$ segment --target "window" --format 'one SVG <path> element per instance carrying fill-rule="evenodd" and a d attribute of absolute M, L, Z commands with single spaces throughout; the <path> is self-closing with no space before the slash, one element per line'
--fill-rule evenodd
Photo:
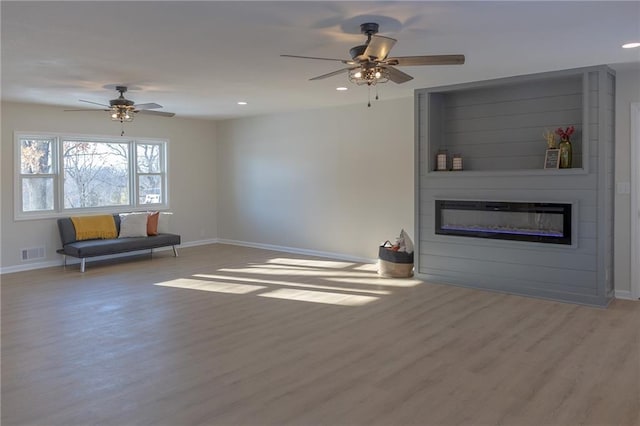
<path fill-rule="evenodd" d="M 64 140 L 62 149 L 63 169 L 63 177 L 64 209 L 89 208 L 112 206 L 128 206 L 130 202 L 129 167 L 129 143 L 112 143 Z"/>
<path fill-rule="evenodd" d="M 75 211 L 98 211 L 107 209 L 111 211 L 168 207 L 166 162 L 167 158 L 167 141 L 157 140 L 112 138 L 65 135 L 52 135 L 16 134 L 17 155 L 16 162 L 17 177 L 16 182 L 16 218 L 51 217 Z"/>
<path fill-rule="evenodd" d="M 20 184 L 22 196 L 22 202 L 20 203 L 22 211 L 50 211 L 54 210 L 54 202 L 55 174 L 54 161 L 55 153 L 54 149 L 55 143 L 55 139 L 36 138 L 31 139 L 22 139 L 19 146 L 20 156 Z"/>
<path fill-rule="evenodd" d="M 162 145 L 157 143 L 137 143 L 136 148 L 137 184 L 138 204 L 148 204 L 163 203 L 164 200 L 162 188 L 163 176 L 162 169 Z"/>

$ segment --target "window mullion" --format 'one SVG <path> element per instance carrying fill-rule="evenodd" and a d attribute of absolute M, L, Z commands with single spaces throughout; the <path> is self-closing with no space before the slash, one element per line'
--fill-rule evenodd
<path fill-rule="evenodd" d="M 130 192 L 131 196 L 130 205 L 133 207 L 138 207 L 139 205 L 138 183 L 137 152 L 137 141 L 130 141 L 129 146 L 130 170 Z"/>
<path fill-rule="evenodd" d="M 64 179 L 63 172 L 64 174 L 63 159 L 63 145 L 59 137 L 55 137 L 54 142 L 56 155 L 54 157 L 54 171 L 55 175 L 54 181 L 56 193 L 54 199 L 54 207 L 56 212 L 61 212 L 63 207 L 64 189 L 63 183 Z"/>

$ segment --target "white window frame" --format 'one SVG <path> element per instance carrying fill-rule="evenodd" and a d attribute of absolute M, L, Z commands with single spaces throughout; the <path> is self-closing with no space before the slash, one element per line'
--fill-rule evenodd
<path fill-rule="evenodd" d="M 169 140 L 162 138 L 123 137 L 98 135 L 46 132 L 14 131 L 14 220 L 21 220 L 42 219 L 63 217 L 77 214 L 130 212 L 135 211 L 166 210 L 170 208 L 168 162 L 169 158 Z M 129 154 L 128 160 L 129 174 L 129 204 L 125 205 L 84 208 L 64 208 L 64 168 L 62 160 L 64 141 L 81 141 L 128 144 Z M 44 177 L 53 177 L 54 197 L 52 210 L 40 211 L 23 211 L 22 180 L 24 176 L 21 172 L 21 141 L 28 138 L 53 140 L 52 174 L 40 175 Z M 141 204 L 138 196 L 139 182 L 139 175 L 148 175 L 147 173 L 137 173 L 137 153 L 135 148 L 137 144 L 156 144 L 161 146 L 160 153 L 161 173 L 149 173 L 149 174 L 161 176 L 163 190 L 160 203 Z"/>

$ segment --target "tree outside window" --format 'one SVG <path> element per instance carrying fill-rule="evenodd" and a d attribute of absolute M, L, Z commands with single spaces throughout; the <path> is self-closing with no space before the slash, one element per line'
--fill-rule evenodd
<path fill-rule="evenodd" d="M 122 143 L 111 143 L 76 141 L 63 141 L 64 184 L 64 209 L 127 205 L 129 204 L 129 145 Z"/>
<path fill-rule="evenodd" d="M 49 211 L 54 209 L 54 182 L 55 178 L 53 161 L 54 153 L 54 141 L 47 139 L 22 139 L 20 142 L 20 176 L 22 195 L 22 210 L 26 212 L 41 211 Z"/>

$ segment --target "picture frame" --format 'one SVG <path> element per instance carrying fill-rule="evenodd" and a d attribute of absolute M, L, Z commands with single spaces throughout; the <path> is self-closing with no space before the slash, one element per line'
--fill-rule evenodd
<path fill-rule="evenodd" d="M 545 156 L 544 169 L 559 169 L 560 160 L 559 149 L 547 149 Z"/>

